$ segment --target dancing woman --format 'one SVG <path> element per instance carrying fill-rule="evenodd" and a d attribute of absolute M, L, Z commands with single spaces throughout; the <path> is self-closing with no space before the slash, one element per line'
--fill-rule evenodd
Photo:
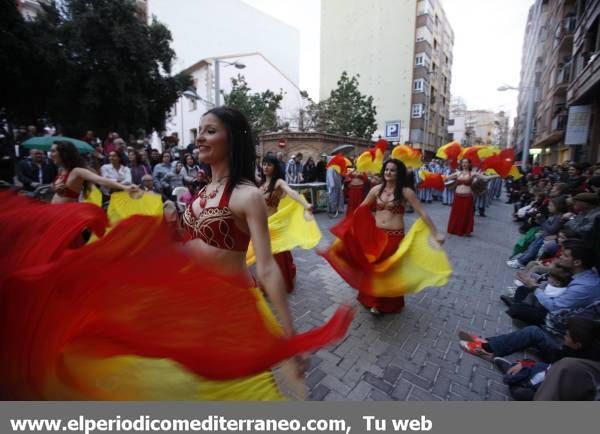
<path fill-rule="evenodd" d="M 390 159 L 384 163 L 381 175 L 383 183 L 372 188 L 363 202 L 353 215 L 331 230 L 339 238 L 323 255 L 350 286 L 359 290 L 358 300 L 374 314 L 399 312 L 405 304 L 403 294 L 417 291 L 425 287 L 444 283 L 451 270 L 442 250 L 423 256 L 424 250 L 433 250 L 427 245 L 430 234 L 438 243 L 443 243 L 445 237 L 439 233 L 414 193 L 409 187 L 406 167 L 400 160 Z M 407 204 L 411 205 L 421 218 L 413 227 L 405 245 L 400 243 L 405 239 L 404 210 Z M 428 268 L 433 261 L 436 267 Z M 374 206 L 375 216 L 370 213 Z"/>
<path fill-rule="evenodd" d="M 280 165 L 276 157 L 267 154 L 262 161 L 262 170 L 263 174 L 262 181 L 259 187 L 263 195 L 267 208 L 269 219 L 269 227 L 271 234 L 271 242 L 275 260 L 279 267 L 284 279 L 286 288 L 288 293 L 292 292 L 296 275 L 296 269 L 291 252 L 289 250 L 277 251 L 275 244 L 279 244 L 280 240 L 272 239 L 275 235 L 277 238 L 295 235 L 290 232 L 296 232 L 299 237 L 306 237 L 307 233 L 298 233 L 298 230 L 294 231 L 289 227 L 281 228 L 277 230 L 270 230 L 280 227 L 282 223 L 287 226 L 286 222 L 282 220 L 283 215 L 277 215 L 278 208 L 282 199 L 287 196 L 301 206 L 304 210 L 304 217 L 306 221 L 313 221 L 312 210 L 312 205 L 308 203 L 304 197 L 289 187 L 289 186 L 284 180 Z M 320 238 L 320 232 L 318 238 L 312 247 L 314 247 Z"/>
<path fill-rule="evenodd" d="M 447 233 L 462 236 L 470 236 L 473 231 L 474 221 L 474 195 L 471 186 L 476 179 L 485 182 L 498 177 L 497 175 L 491 176 L 487 176 L 477 172 L 473 172 L 471 161 L 464 157 L 460 162 L 460 170 L 451 175 L 446 178 L 448 180 L 456 180 L 456 185 L 454 198 L 448 222 Z"/>
<path fill-rule="evenodd" d="M 250 126 L 240 111 L 220 106 L 203 115 L 197 144 L 203 161 L 211 165 L 213 179 L 186 208 L 183 222 L 191 238 L 184 244 L 174 242 L 160 218 L 136 215 L 124 220 L 92 245 L 66 252 L 64 246 L 77 236 L 83 219 L 93 220 L 95 233 L 101 233 L 108 223 L 101 209 L 89 204 L 44 205 L 13 195 L 2 195 L 7 207 L 0 210 L 0 242 L 13 241 L 13 247 L 0 252 L 0 355 L 3 362 L 3 374 L 0 378 L 0 399 L 115 399 L 119 400 L 244 399 L 282 399 L 270 367 L 289 359 L 296 379 L 302 376 L 305 360 L 299 356 L 344 336 L 352 316 L 347 308 L 339 310 L 326 325 L 302 334 L 295 334 L 281 274 L 272 256 L 267 225 L 267 211 L 261 191 L 253 184 L 255 151 Z M 255 248 L 257 276 L 278 318 L 273 315 L 246 267 L 246 250 L 251 239 Z"/>
<path fill-rule="evenodd" d="M 54 162 L 59 168 L 59 174 L 52 184 L 52 187 L 55 193 L 51 201 L 54 204 L 59 203 L 78 202 L 82 191 L 85 197 L 90 190 L 92 184 L 98 184 L 111 189 L 129 191 L 138 191 L 136 186 L 125 185 L 98 175 L 86 168 L 84 162 L 76 148 L 71 142 L 65 141 L 57 141 L 52 145 L 51 152 L 51 157 Z"/>

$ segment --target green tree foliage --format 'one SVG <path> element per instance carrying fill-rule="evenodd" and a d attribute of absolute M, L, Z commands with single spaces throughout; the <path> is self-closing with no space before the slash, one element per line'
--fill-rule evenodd
<path fill-rule="evenodd" d="M 181 75 L 171 76 L 171 67 L 175 54 L 170 45 L 172 39 L 169 29 L 154 18 L 149 26 L 138 18 L 134 0 L 62 0 L 58 3 L 52 2 L 36 20 L 30 23 L 14 17 L 14 12 L 7 32 L 14 37 L 8 44 L 13 52 L 22 50 L 22 55 L 12 60 L 13 75 L 19 72 L 23 73 L 20 83 L 20 101 L 13 93 L 4 104 L 14 113 L 19 122 L 28 123 L 38 117 L 47 116 L 62 128 L 64 134 L 79 135 L 92 128 L 102 135 L 113 129 L 125 134 L 139 130 L 164 129 L 167 113 L 182 90 L 191 84 L 190 76 Z M 20 40 L 21 46 L 17 48 L 15 39 Z M 14 0 L 0 0 L 4 2 L 11 1 L 14 10 Z"/>
<path fill-rule="evenodd" d="M 224 94 L 225 105 L 236 108 L 246 115 L 254 132 L 258 136 L 263 133 L 276 130 L 278 126 L 277 110 L 280 108 L 283 97 L 283 90 L 275 93 L 269 89 L 261 93 L 252 93 L 243 75 L 238 74 L 238 76 L 231 79 L 232 83 L 232 88 L 230 94 Z"/>
<path fill-rule="evenodd" d="M 361 94 L 359 90 L 359 75 L 351 77 L 344 71 L 337 83 L 337 87 L 331 91 L 329 98 L 318 103 L 318 106 L 308 106 L 313 110 L 312 116 L 318 120 L 319 129 L 323 132 L 348 136 L 370 139 L 377 127 L 375 118 L 376 114 L 376 108 L 373 104 L 373 97 Z M 317 114 L 313 113 L 317 110 Z"/>

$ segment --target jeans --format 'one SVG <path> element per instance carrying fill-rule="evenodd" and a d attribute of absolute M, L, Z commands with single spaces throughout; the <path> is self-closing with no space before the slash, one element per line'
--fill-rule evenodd
<path fill-rule="evenodd" d="M 561 344 L 556 341 L 552 336 L 545 332 L 540 327 L 534 326 L 528 326 L 524 328 L 508 334 L 488 338 L 488 344 L 495 356 L 501 356 L 508 355 L 514 352 L 525 349 L 529 347 L 535 347 L 542 355 L 544 359 L 552 358 L 551 354 L 561 349 Z"/>
<path fill-rule="evenodd" d="M 511 318 L 520 320 L 530 325 L 540 325 L 544 324 L 546 315 L 549 312 L 536 300 L 534 305 L 521 302 L 517 302 L 511 305 L 506 312 Z"/>
<path fill-rule="evenodd" d="M 536 259 L 539 251 L 542 247 L 544 243 L 544 236 L 540 236 L 535 239 L 521 255 L 517 259 L 520 264 L 524 266 L 530 262 Z"/>

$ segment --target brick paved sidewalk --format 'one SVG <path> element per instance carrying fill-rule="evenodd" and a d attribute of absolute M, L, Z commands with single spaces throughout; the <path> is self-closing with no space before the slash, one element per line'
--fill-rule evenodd
<path fill-rule="evenodd" d="M 458 345 L 457 330 L 464 329 L 486 337 L 514 330 L 499 296 L 513 281 L 515 273 L 505 263 L 519 234 L 511 218 L 511 207 L 496 200 L 488 210 L 486 219 L 476 215 L 474 235 L 470 238 L 448 236 L 445 246 L 455 271 L 450 281 L 444 288 L 427 289 L 417 294 L 406 297 L 406 306 L 400 314 L 375 317 L 361 306 L 346 338 L 335 346 L 319 351 L 312 356 L 307 381 L 310 400 L 507 400 L 508 391 L 498 371 L 489 363 L 463 352 Z M 302 330 L 322 324 L 340 302 L 354 300 L 356 294 L 315 251 L 294 250 L 294 256 L 298 271 L 296 289 L 289 300 L 298 329 Z M 440 230 L 445 231 L 450 208 L 435 202 L 424 207 Z M 317 220 L 324 234 L 323 243 L 331 241 L 329 227 L 340 219 L 330 220 L 326 214 L 317 214 Z M 406 214 L 407 228 L 415 219 L 415 214 Z"/>

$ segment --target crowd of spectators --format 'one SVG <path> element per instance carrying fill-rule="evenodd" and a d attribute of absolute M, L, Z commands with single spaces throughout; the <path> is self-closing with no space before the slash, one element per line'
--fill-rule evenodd
<path fill-rule="evenodd" d="M 508 334 L 486 338 L 477 337 L 465 332 L 460 333 L 460 346 L 472 354 L 491 360 L 501 370 L 514 398 L 526 400 L 537 399 L 597 400 L 600 381 L 600 264 L 600 165 L 589 165 L 567 162 L 546 167 L 536 166 L 521 179 L 507 181 L 508 202 L 514 206 L 513 216 L 522 235 L 506 265 L 517 270 L 514 282 L 500 298 L 508 307 L 506 312 L 521 329 Z M 537 350 L 538 360 L 523 360 L 511 361 L 501 357 L 528 348 Z"/>

